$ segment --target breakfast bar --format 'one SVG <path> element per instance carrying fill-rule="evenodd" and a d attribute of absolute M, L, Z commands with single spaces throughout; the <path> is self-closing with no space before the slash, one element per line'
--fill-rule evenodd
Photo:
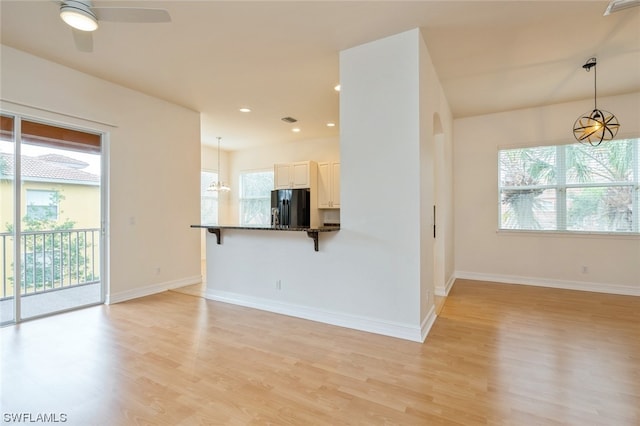
<path fill-rule="evenodd" d="M 242 225 L 191 225 L 192 228 L 202 228 L 207 229 L 208 232 L 216 236 L 216 243 L 220 246 L 222 239 L 222 230 L 246 230 L 265 231 L 288 232 L 306 232 L 307 236 L 313 240 L 314 244 L 314 251 L 319 251 L 318 241 L 320 233 L 329 232 L 335 232 L 340 230 L 340 226 L 325 226 L 316 228 L 306 227 L 269 226 L 260 225 L 256 226 Z"/>

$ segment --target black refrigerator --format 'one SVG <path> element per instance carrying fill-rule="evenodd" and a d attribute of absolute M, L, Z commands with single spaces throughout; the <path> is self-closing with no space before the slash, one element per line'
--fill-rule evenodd
<path fill-rule="evenodd" d="M 271 225 L 285 227 L 308 227 L 310 224 L 310 193 L 308 189 L 281 189 L 271 191 Z"/>

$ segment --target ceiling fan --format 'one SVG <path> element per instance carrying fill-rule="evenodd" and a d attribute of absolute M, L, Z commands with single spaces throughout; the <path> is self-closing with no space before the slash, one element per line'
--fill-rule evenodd
<path fill-rule="evenodd" d="M 170 22 L 171 18 L 168 11 L 164 9 L 121 7 L 93 7 L 91 0 L 62 0 L 60 3 L 60 18 L 72 28 L 73 35 L 75 44 L 78 50 L 84 52 L 93 52 L 93 41 L 91 32 L 97 30 L 99 22 L 104 21 L 132 23 L 161 23 Z"/>
<path fill-rule="evenodd" d="M 612 13 L 627 9 L 633 7 L 640 6 L 640 0 L 611 0 L 607 8 L 604 13 L 604 16 L 608 16 Z"/>

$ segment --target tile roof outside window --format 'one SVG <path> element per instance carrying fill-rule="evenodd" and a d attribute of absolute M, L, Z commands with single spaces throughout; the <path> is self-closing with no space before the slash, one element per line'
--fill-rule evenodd
<path fill-rule="evenodd" d="M 79 160 L 60 155 L 53 154 L 36 157 L 22 156 L 22 178 L 25 180 L 33 179 L 51 181 L 72 181 L 78 183 L 95 184 L 100 182 L 100 176 L 79 169 L 82 164 L 89 165 Z M 2 171 L 2 179 L 12 179 L 14 171 L 14 159 L 12 155 L 4 153 L 0 153 L 0 163 L 6 164 L 6 169 Z"/>

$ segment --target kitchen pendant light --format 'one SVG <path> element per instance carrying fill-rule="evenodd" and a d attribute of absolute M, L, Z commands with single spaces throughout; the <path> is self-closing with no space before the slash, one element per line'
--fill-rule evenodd
<path fill-rule="evenodd" d="M 596 68 L 597 62 L 596 58 L 591 58 L 582 66 L 588 72 L 594 67 L 594 109 L 580 116 L 575 122 L 573 128 L 574 137 L 581 143 L 587 143 L 593 146 L 598 146 L 604 141 L 611 141 L 616 135 L 620 125 L 615 115 L 607 111 L 598 109 L 597 104 L 597 79 Z"/>
<path fill-rule="evenodd" d="M 218 180 L 211 183 L 207 189 L 208 191 L 225 192 L 231 191 L 229 186 L 220 181 L 220 145 L 221 137 L 217 137 L 218 144 L 217 153 L 217 160 L 218 166 L 217 170 Z"/>

